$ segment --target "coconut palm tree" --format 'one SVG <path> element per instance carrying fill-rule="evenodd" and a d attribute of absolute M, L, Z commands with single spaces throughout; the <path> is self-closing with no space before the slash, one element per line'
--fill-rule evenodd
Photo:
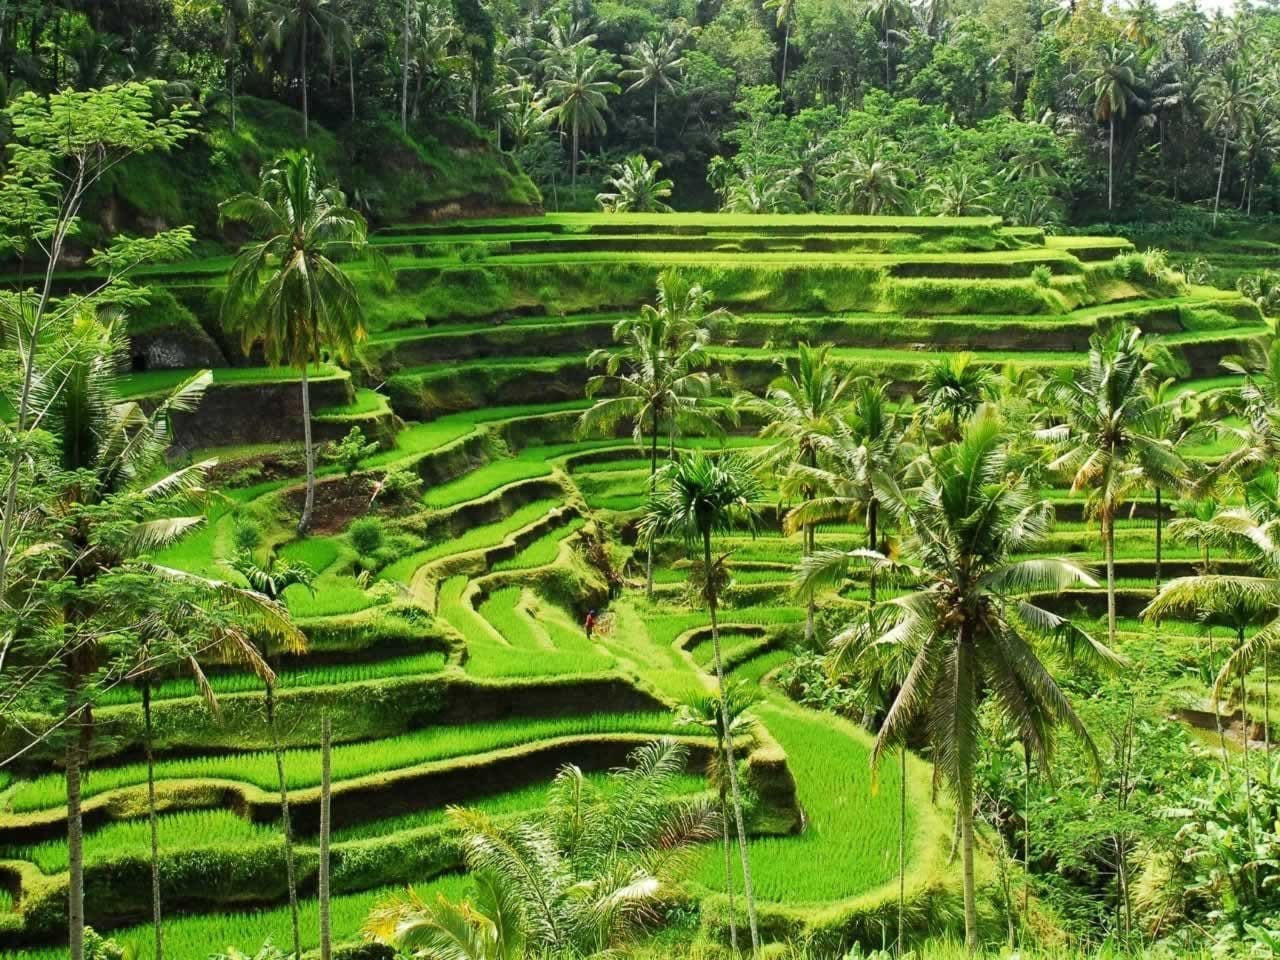
<path fill-rule="evenodd" d="M 969 170 L 960 170 L 946 175 L 928 184 L 925 189 L 925 196 L 930 199 L 933 211 L 938 216 L 962 217 L 967 216 L 990 215 L 992 211 L 991 202 L 996 195 L 995 188 L 989 180 L 973 176 Z"/>
<path fill-rule="evenodd" d="M 885 554 L 889 546 L 880 538 L 882 490 L 894 491 L 907 454 L 908 420 L 892 408 L 884 381 L 861 376 L 853 382 L 847 407 L 832 438 L 822 438 L 821 453 L 826 468 L 805 470 L 818 493 L 814 498 L 793 508 L 785 518 L 785 529 L 790 532 L 806 523 L 863 521 L 866 532 L 866 550 Z M 869 607 L 875 607 L 878 564 L 872 564 L 869 571 Z"/>
<path fill-rule="evenodd" d="M 1280 517 L 1262 515 L 1262 511 L 1245 507 L 1222 510 L 1198 527 L 1199 538 L 1206 544 L 1225 548 L 1249 561 L 1250 575 L 1204 574 L 1172 580 L 1164 586 L 1144 612 L 1144 617 L 1155 621 L 1167 615 L 1187 616 L 1211 622 L 1224 623 L 1234 631 L 1236 645 L 1219 670 L 1213 688 L 1215 705 L 1238 679 L 1244 723 L 1246 778 L 1248 757 L 1247 702 L 1245 684 L 1247 673 L 1261 666 L 1263 681 L 1264 744 L 1268 785 L 1271 777 L 1270 698 L 1270 656 L 1280 645 L 1280 618 L 1274 615 L 1280 608 Z M 1265 623 L 1249 637 L 1245 635 L 1249 627 L 1259 622 Z"/>
<path fill-rule="evenodd" d="M 625 92 L 635 91 L 650 88 L 652 97 L 652 146 L 656 149 L 658 145 L 658 98 L 662 90 L 675 95 L 675 84 L 685 64 L 680 48 L 679 36 L 668 35 L 660 38 L 650 37 L 631 45 L 630 53 L 623 54 L 622 60 L 626 67 L 619 75 L 621 79 L 631 81 Z"/>
<path fill-rule="evenodd" d="M 725 183 L 722 192 L 722 210 L 728 212 L 757 214 L 792 212 L 802 207 L 802 199 L 796 187 L 795 178 L 799 171 L 763 171 L 744 165 L 741 173 L 732 175 Z"/>
<path fill-rule="evenodd" d="M 1214 204 L 1213 225 L 1216 226 L 1225 174 L 1227 151 L 1231 142 L 1243 129 L 1250 111 L 1256 103 L 1259 92 L 1258 82 L 1250 70 L 1239 60 L 1232 58 L 1224 61 L 1218 72 L 1211 76 L 1204 86 L 1203 94 L 1209 105 L 1208 126 L 1222 137 L 1222 144 Z"/>
<path fill-rule="evenodd" d="M 961 422 L 970 417 L 991 397 L 997 386 L 996 374 L 988 367 L 980 364 L 972 353 L 946 354 L 940 359 L 931 363 L 926 372 L 921 388 L 922 406 L 935 421 L 947 424 L 944 433 L 946 439 L 957 439 L 961 434 Z"/>
<path fill-rule="evenodd" d="M 1140 82 L 1138 72 L 1140 65 L 1136 51 L 1126 44 L 1112 43 L 1099 49 L 1086 72 L 1085 94 L 1091 102 L 1095 118 L 1108 126 L 1108 166 L 1107 191 L 1108 211 L 1114 207 L 1114 184 L 1116 120 L 1125 118 L 1131 107 L 1138 106 Z"/>
<path fill-rule="evenodd" d="M 1147 357 L 1140 329 L 1121 325 L 1113 331 L 1091 337 L 1088 361 L 1083 369 L 1069 371 L 1047 386 L 1046 393 L 1063 417 L 1061 423 L 1041 431 L 1039 436 L 1061 450 L 1049 467 L 1071 477 L 1073 491 L 1089 490 L 1102 530 L 1106 569 L 1109 643 L 1114 644 L 1116 625 L 1114 522 L 1120 505 L 1133 491 L 1155 480 L 1169 487 L 1187 468 L 1168 440 L 1150 435 L 1156 365 Z"/>
<path fill-rule="evenodd" d="M 263 173 L 259 195 L 240 194 L 220 205 L 221 220 L 247 222 L 257 239 L 240 251 L 229 274 L 221 315 L 230 330 L 238 330 L 246 353 L 260 340 L 269 363 L 293 365 L 300 371 L 307 488 L 297 531 L 304 534 L 310 526 L 315 494 L 315 451 L 312 439 L 308 368 L 326 351 L 343 360 L 349 356 L 354 344 L 365 337 L 363 307 L 351 279 L 332 258 L 362 254 L 366 249 L 367 229 L 364 217 L 346 205 L 344 196 L 336 187 L 322 187 L 310 154 L 288 152 Z"/>
<path fill-rule="evenodd" d="M 872 134 L 847 150 L 834 153 L 825 165 L 829 175 L 828 184 L 837 208 L 843 212 L 876 215 L 906 207 L 908 200 L 907 190 L 901 185 L 906 172 L 898 157 L 897 144 Z"/>
<path fill-rule="evenodd" d="M 327 57 L 331 60 L 336 49 L 350 44 L 350 26 L 339 12 L 333 0 L 274 0 L 267 9 L 267 37 L 277 50 L 282 50 L 286 59 L 296 70 L 300 85 L 304 140 L 309 138 L 309 75 L 308 52 L 312 37 L 318 38 Z"/>
<path fill-rule="evenodd" d="M 588 356 L 588 367 L 604 371 L 588 379 L 586 395 L 598 399 L 579 419 L 579 432 L 613 431 L 622 423 L 631 423 L 636 444 L 642 444 L 646 427 L 650 437 L 650 492 L 654 489 L 658 466 L 658 439 L 665 426 L 672 448 L 677 434 L 686 430 L 721 431 L 717 409 L 707 404 L 719 381 L 707 370 L 709 359 L 707 348 L 716 329 L 729 316 L 722 310 L 708 311 L 710 293 L 697 284 L 691 284 L 670 270 L 659 275 L 656 305 L 645 304 L 637 318 L 625 318 L 616 324 L 612 335 L 621 348 L 595 350 Z M 650 545 L 646 566 L 646 593 L 652 597 L 652 549 Z"/>
<path fill-rule="evenodd" d="M 762 9 L 774 12 L 776 25 L 784 31 L 779 88 L 779 93 L 785 93 L 785 86 L 787 71 L 790 35 L 795 13 L 795 0 L 766 0 Z"/>
<path fill-rule="evenodd" d="M 1213 425 L 1208 419 L 1206 410 L 1195 394 L 1175 391 L 1175 379 L 1167 378 L 1151 386 L 1150 405 L 1142 433 L 1155 440 L 1167 443 L 1170 450 L 1175 454 L 1182 448 L 1204 437 L 1213 431 Z M 1173 474 L 1156 473 L 1146 476 L 1155 496 L 1155 560 L 1154 581 L 1156 589 L 1160 588 L 1162 575 L 1164 513 L 1163 494 L 1169 490 L 1179 491 L 1191 483 L 1190 465 L 1178 455 L 1175 461 L 1139 462 L 1138 467 L 1146 467 L 1173 469 Z"/>
<path fill-rule="evenodd" d="M 460 832 L 464 859 L 476 883 L 476 897 L 459 905 L 441 899 L 433 906 L 412 893 L 394 896 L 379 904 L 367 919 L 366 933 L 415 956 L 483 960 L 514 960 L 520 956 L 611 956 L 636 933 L 678 875 L 690 845 L 715 839 L 717 828 L 715 810 L 703 801 L 672 801 L 676 780 L 688 764 L 687 748 L 673 741 L 661 740 L 635 749 L 629 767 L 612 773 L 607 788 L 596 787 L 576 766 L 563 767 L 553 781 L 545 811 L 536 816 L 503 823 L 481 812 L 452 808 L 449 817 Z"/>
<path fill-rule="evenodd" d="M 701 552 L 702 570 L 713 571 L 712 543 L 714 535 L 755 524 L 762 490 L 748 462 L 731 454 L 713 459 L 700 452 L 664 467 L 660 488 L 652 493 L 639 527 L 641 539 L 648 544 L 661 537 L 681 538 L 690 553 Z M 725 738 L 725 752 L 743 874 L 744 893 L 753 954 L 759 954 L 760 942 L 741 794 L 736 770 L 735 749 L 732 738 Z M 718 618 L 718 578 L 711 574 L 705 577 L 705 599 L 709 611 L 717 688 L 720 692 L 721 724 L 726 731 L 730 728 Z"/>
<path fill-rule="evenodd" d="M 759 698 L 738 681 L 731 681 L 725 692 L 723 711 L 720 694 L 709 694 L 695 697 L 681 705 L 677 720 L 678 724 L 696 726 L 712 731 L 716 738 L 716 749 L 712 762 L 708 764 L 707 776 L 718 795 L 718 810 L 721 822 L 726 890 L 728 899 L 731 950 L 736 954 L 738 950 L 738 930 L 735 904 L 730 825 L 728 766 L 725 744 L 727 739 L 754 738 L 757 728 L 757 721 L 750 711 Z M 727 728 L 724 720 L 727 716 Z"/>
<path fill-rule="evenodd" d="M 912 22 L 913 10 L 908 0 L 870 0 L 865 10 L 865 16 L 872 22 L 880 36 L 881 45 L 885 53 L 885 87 L 887 91 L 892 88 L 893 75 L 892 70 L 892 53 L 894 45 L 905 42 L 904 28 Z"/>
<path fill-rule="evenodd" d="M 51 462 L 40 467 L 57 473 L 58 495 L 47 504 L 53 538 L 39 547 L 47 560 L 37 586 L 45 598 L 43 611 L 31 611 L 30 621 L 56 616 L 63 641 L 54 657 L 64 664 L 62 725 L 68 732 L 65 767 L 69 869 L 69 936 L 71 957 L 84 958 L 84 874 L 81 784 L 94 733 L 93 694 L 97 676 L 116 674 L 109 662 L 137 664 L 123 676 L 131 680 L 178 660 L 189 659 L 250 629 L 287 640 L 299 635 L 280 607 L 254 591 L 158 565 L 150 559 L 154 552 L 174 543 L 205 522 L 203 512 L 195 512 L 211 460 L 163 474 L 164 453 L 171 441 L 170 415 L 193 410 L 212 378 L 206 370 L 194 375 L 150 407 L 121 399 L 120 375 L 128 366 L 128 343 L 122 320 L 87 313 L 76 317 L 47 354 L 51 358 L 36 376 L 33 394 L 43 413 L 42 428 L 55 438 Z M 181 643 L 159 645 L 154 627 L 157 612 L 180 610 L 184 622 Z M 153 915 L 159 916 L 157 859 L 153 833 Z M 123 636 L 134 644 L 129 650 L 112 649 Z M 58 561 L 66 562 L 60 577 L 53 574 Z M 161 932 L 157 928 L 157 951 L 162 950 Z"/>
<path fill-rule="evenodd" d="M 1051 757 L 1055 728 L 1064 724 L 1093 748 L 1088 733 L 1036 653 L 1038 644 L 1055 644 L 1069 650 L 1085 650 L 1107 661 L 1115 657 L 1068 621 L 1031 602 L 1026 595 L 1094 582 L 1085 570 L 1062 559 L 1011 560 L 1013 555 L 1033 551 L 1044 539 L 1053 518 L 1049 503 L 1034 500 L 1027 484 L 1020 478 L 1009 479 L 998 419 L 988 410 L 968 422 L 960 438 L 934 450 L 920 491 L 897 505 L 907 530 L 903 550 L 919 573 L 920 588 L 888 602 L 894 616 L 875 644 L 901 647 L 912 662 L 874 744 L 873 761 L 904 745 L 910 729 L 923 714 L 938 776 L 947 781 L 957 800 L 963 869 L 966 942 L 971 953 L 977 949 L 977 914 L 974 869 L 974 770 L 979 732 L 978 707 L 983 696 L 990 698 L 1044 764 Z M 802 566 L 800 580 L 808 589 L 843 581 L 851 558 L 846 552 L 819 552 Z"/>
<path fill-rule="evenodd" d="M 771 383 L 763 396 L 743 395 L 736 400 L 737 408 L 764 422 L 759 435 L 771 443 L 753 458 L 757 469 L 768 475 L 784 475 L 794 466 L 802 469 L 791 476 L 795 482 L 784 482 L 780 490 L 784 496 L 794 494 L 802 501 L 812 501 L 819 491 L 814 478 L 809 472 L 818 469 L 820 450 L 836 435 L 853 382 L 852 375 L 839 370 L 831 359 L 829 344 L 816 347 L 801 343 L 794 365 L 785 359 L 778 360 L 784 372 Z M 817 523 L 807 520 L 800 523 L 805 557 L 813 553 Z M 815 599 L 809 596 L 806 606 L 805 640 L 812 643 L 814 633 Z"/>
<path fill-rule="evenodd" d="M 580 150 L 580 142 L 583 132 L 605 134 L 606 128 L 607 95 L 619 93 L 619 87 L 608 77 L 612 66 L 611 61 L 588 46 L 573 46 L 566 58 L 553 60 L 545 87 L 548 98 L 554 105 L 553 114 L 561 130 L 569 129 L 571 137 L 571 183 L 575 190 Z"/>
<path fill-rule="evenodd" d="M 605 212 L 624 213 L 671 212 L 671 207 L 664 201 L 672 195 L 673 184 L 671 180 L 659 176 L 662 166 L 660 161 L 648 161 L 642 155 L 634 154 L 621 163 L 614 165 L 611 176 L 605 180 L 605 186 L 612 188 L 612 192 L 600 192 L 595 198 Z"/>

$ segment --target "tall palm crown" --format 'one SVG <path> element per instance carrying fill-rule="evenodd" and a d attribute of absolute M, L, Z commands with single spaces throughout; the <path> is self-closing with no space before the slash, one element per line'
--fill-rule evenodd
<path fill-rule="evenodd" d="M 995 375 L 989 368 L 978 363 L 972 354 L 963 353 L 948 355 L 932 364 L 927 371 L 921 390 L 925 410 L 935 418 L 948 421 L 952 440 L 960 435 L 961 422 L 974 414 L 991 395 L 996 385 Z"/>
<path fill-rule="evenodd" d="M 1108 334 L 1095 334 L 1091 339 L 1088 361 L 1084 369 L 1065 374 L 1046 389 L 1063 416 L 1063 423 L 1040 432 L 1042 437 L 1062 450 L 1049 466 L 1071 477 L 1073 491 L 1092 490 L 1093 504 L 1101 521 L 1107 570 L 1108 616 L 1108 638 L 1115 643 L 1114 520 L 1118 507 L 1135 488 L 1144 487 L 1155 477 L 1165 486 L 1173 486 L 1186 469 L 1169 441 L 1151 435 L 1156 366 L 1146 355 L 1140 329 L 1121 326 Z"/>
<path fill-rule="evenodd" d="M 908 199 L 907 192 L 902 183 L 905 171 L 897 157 L 896 144 L 873 135 L 844 152 L 838 152 L 831 157 L 827 165 L 829 169 L 829 187 L 835 198 L 838 207 L 842 212 L 875 215 L 904 208 Z"/>
<path fill-rule="evenodd" d="M 652 99 L 652 143 L 656 148 L 658 133 L 658 100 L 660 91 L 665 90 L 671 94 L 675 93 L 675 82 L 686 62 L 681 54 L 679 38 L 672 36 L 660 38 L 647 38 L 633 44 L 630 52 L 623 55 L 622 60 L 626 67 L 620 74 L 621 79 L 631 81 L 626 92 L 650 88 Z"/>
<path fill-rule="evenodd" d="M 1032 750 L 1045 761 L 1051 753 L 1055 726 L 1065 725 L 1089 742 L 1087 731 L 1036 654 L 1037 643 L 1076 644 L 1105 657 L 1110 654 L 1064 620 L 1027 599 L 1026 594 L 1094 583 L 1082 568 L 1059 559 L 1011 560 L 1012 556 L 1041 546 L 1053 516 L 1048 502 L 1035 502 L 1022 478 L 1009 479 L 998 420 L 989 412 L 969 421 L 961 438 L 936 450 L 920 491 L 899 505 L 906 529 L 903 551 L 918 569 L 922 582 L 919 590 L 889 601 L 895 614 L 876 644 L 904 647 L 912 663 L 880 730 L 873 752 L 874 762 L 905 741 L 916 718 L 924 716 L 937 776 L 949 785 L 957 797 L 963 843 L 967 940 L 976 946 L 976 907 L 973 872 L 973 771 L 980 732 L 977 707 L 984 697 L 994 700 Z M 801 580 L 820 583 L 843 578 L 848 557 L 818 554 L 801 571 Z"/>
<path fill-rule="evenodd" d="M 306 499 L 298 529 L 307 530 L 314 501 L 315 458 L 311 435 L 310 398 L 306 368 L 327 349 L 342 360 L 349 356 L 354 344 L 365 337 L 363 307 L 352 281 L 333 258 L 363 253 L 368 242 L 365 218 L 347 206 L 341 190 L 321 186 L 310 154 L 288 152 L 263 174 L 259 195 L 240 194 L 220 206 L 221 219 L 247 223 L 257 239 L 242 250 L 231 268 L 222 310 L 228 328 L 239 330 L 246 353 L 261 340 L 268 362 L 296 367 L 301 373 L 304 436 L 307 466 Z"/>
<path fill-rule="evenodd" d="M 332 60 L 334 49 L 350 45 L 350 28 L 331 0 L 276 0 L 267 7 L 268 38 L 283 54 L 291 69 L 296 69 L 301 89 L 304 139 L 309 136 L 309 47 L 313 37 L 318 39 L 328 59 Z"/>
<path fill-rule="evenodd" d="M 607 77 L 611 64 L 608 58 L 600 56 L 588 46 L 574 44 L 564 57 L 552 60 L 546 86 L 548 98 L 555 104 L 554 115 L 561 130 L 569 129 L 571 137 L 571 182 L 575 188 L 581 139 L 584 132 L 604 134 L 606 127 L 607 96 L 619 92 L 618 86 Z"/>
<path fill-rule="evenodd" d="M 1203 88 L 1203 98 L 1209 103 L 1208 126 L 1222 136 L 1222 148 L 1219 160 L 1219 173 L 1214 205 L 1213 223 L 1216 224 L 1225 172 L 1228 145 L 1240 132 L 1252 107 L 1256 102 L 1259 90 L 1256 78 L 1238 59 L 1233 58 L 1224 62 L 1219 71 L 1210 77 Z"/>
<path fill-rule="evenodd" d="M 1139 77 L 1140 62 L 1135 50 L 1128 45 L 1112 43 L 1101 48 L 1088 68 L 1084 92 L 1091 102 L 1095 118 L 1108 127 L 1108 211 L 1114 207 L 1114 160 L 1117 118 L 1124 119 L 1131 108 L 1140 104 L 1141 81 Z"/>

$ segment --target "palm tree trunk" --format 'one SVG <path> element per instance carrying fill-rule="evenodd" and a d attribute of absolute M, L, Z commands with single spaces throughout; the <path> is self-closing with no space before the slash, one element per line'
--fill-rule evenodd
<path fill-rule="evenodd" d="M 82 734 L 74 734 L 67 749 L 66 772 L 67 823 L 69 867 L 68 892 L 69 960 L 84 960 L 85 954 L 84 873 L 83 832 L 81 798 L 81 774 L 83 758 Z"/>
<path fill-rule="evenodd" d="M 407 131 L 408 78 L 409 64 L 411 6 L 412 0 L 405 0 L 404 15 L 404 37 L 402 63 L 401 92 L 401 119 L 402 133 Z"/>
<path fill-rule="evenodd" d="M 150 840 L 152 912 L 155 946 L 154 960 L 163 960 L 163 942 L 158 827 L 154 765 L 154 742 L 151 703 L 151 682 L 149 673 L 144 675 L 142 683 L 142 705 L 144 721 L 144 747 L 147 773 L 148 811 Z"/>
<path fill-rule="evenodd" d="M 571 187 L 574 192 L 576 201 L 576 176 L 578 163 L 579 143 L 579 121 L 575 115 L 572 125 L 572 146 L 571 169 Z"/>
<path fill-rule="evenodd" d="M 1232 787 L 1232 776 L 1231 765 L 1225 730 L 1222 720 L 1219 697 L 1215 694 L 1212 704 L 1215 716 L 1215 724 L 1229 791 Z M 1211 674 L 1216 675 L 1218 670 L 1216 660 L 1216 647 L 1211 627 L 1207 632 L 1208 636 Z"/>
<path fill-rule="evenodd" d="M 905 744 L 900 747 L 899 830 L 898 857 L 898 882 L 897 930 L 896 955 L 901 956 L 904 949 L 905 887 L 907 779 L 907 756 Z"/>
<path fill-rule="evenodd" d="M 962 787 L 958 794 L 961 841 L 965 936 L 966 950 L 970 956 L 976 954 L 978 947 L 976 896 L 974 865 L 975 851 L 972 800 L 970 788 Z"/>
<path fill-rule="evenodd" d="M 1158 592 L 1161 584 L 1162 562 L 1162 528 L 1163 524 L 1162 509 L 1162 494 L 1161 487 L 1157 484 L 1155 491 L 1156 518 L 1155 523 L 1155 588 Z"/>
<path fill-rule="evenodd" d="M 789 46 L 790 20 L 788 19 L 784 25 L 784 44 L 782 57 L 779 90 L 780 94 L 785 90 L 785 86 Z"/>
<path fill-rule="evenodd" d="M 1116 598 L 1114 544 L 1114 518 L 1112 514 L 1112 507 L 1109 505 L 1104 508 L 1103 518 L 1106 573 L 1107 607 L 1108 617 L 1108 637 L 1109 645 L 1114 647 L 1116 640 Z"/>
<path fill-rule="evenodd" d="M 236 71 L 238 64 L 238 47 L 233 38 L 232 48 L 229 52 L 227 63 L 227 68 L 230 103 L 230 129 L 233 135 L 236 131 Z"/>
<path fill-rule="evenodd" d="M 1250 849 L 1256 849 L 1253 812 L 1252 779 L 1250 764 L 1250 728 L 1247 697 L 1246 672 L 1242 662 L 1239 672 L 1241 706 L 1244 780 L 1247 824 L 1249 844 Z M 1243 646 L 1245 640 L 1243 627 L 1239 627 L 1237 635 L 1238 642 L 1237 649 Z M 1256 873 L 1252 877 L 1255 896 L 1257 888 Z"/>
<path fill-rule="evenodd" d="M 332 953 L 330 911 L 330 843 L 331 821 L 331 745 L 332 737 L 330 716 L 326 711 L 321 718 L 322 738 L 321 799 L 319 837 L 318 898 L 320 946 L 320 960 L 331 960 Z"/>
<path fill-rule="evenodd" d="M 356 97 L 354 77 L 353 56 L 351 45 L 349 42 L 347 48 L 350 108 L 351 121 L 354 124 L 356 117 Z"/>
<path fill-rule="evenodd" d="M 710 530 L 703 532 L 704 573 L 707 583 L 707 598 L 711 624 L 714 657 L 717 681 L 721 724 L 725 734 L 725 751 L 743 873 L 744 895 L 752 944 L 752 956 L 759 956 L 760 945 L 745 825 L 736 767 L 736 761 L 725 695 L 726 689 L 718 625 L 716 588 L 714 579 L 711 575 L 712 564 Z"/>
<path fill-rule="evenodd" d="M 878 539 L 878 501 L 873 496 L 868 503 L 867 510 L 867 521 L 868 549 L 875 551 Z M 869 603 L 873 608 L 876 602 L 876 574 L 873 566 L 869 572 Z"/>
<path fill-rule="evenodd" d="M 1264 716 L 1263 721 L 1264 743 L 1264 755 L 1265 759 L 1264 770 L 1268 792 L 1272 787 L 1271 754 L 1270 721 L 1269 666 L 1269 644 L 1264 643 L 1262 653 Z"/>
<path fill-rule="evenodd" d="M 1225 169 L 1225 162 L 1229 140 L 1228 136 L 1224 133 L 1215 197 L 1212 225 L 1216 227 L 1218 217 L 1221 193 L 1222 192 Z"/>
<path fill-rule="evenodd" d="M 309 140 L 309 115 L 308 92 L 307 55 L 307 43 L 308 37 L 307 18 L 304 14 L 301 19 L 301 40 L 300 53 L 302 109 L 304 125 L 304 140 Z"/>
<path fill-rule="evenodd" d="M 812 649 L 815 631 L 816 597 L 811 590 L 806 602 L 805 639 L 806 647 Z M 815 542 L 815 532 L 813 524 L 805 524 L 803 530 L 803 551 L 806 558 L 813 556 Z"/>
<path fill-rule="evenodd" d="M 719 805 L 722 822 L 722 832 L 724 852 L 724 862 L 729 919 L 731 952 L 736 956 L 738 952 L 738 936 L 731 852 L 732 844 L 730 834 L 728 806 L 724 781 L 722 777 L 719 789 Z M 724 754 L 724 741 L 722 736 L 717 747 L 723 760 Z"/>
<path fill-rule="evenodd" d="M 656 149 L 658 145 L 658 86 L 655 80 L 652 102 L 652 146 Z"/>
<path fill-rule="evenodd" d="M 296 872 L 283 750 L 280 742 L 275 712 L 274 683 L 268 682 L 265 687 L 267 721 L 271 738 L 276 767 L 281 803 L 282 832 L 284 841 L 286 876 L 295 957 L 301 957 L 301 944 Z"/>
<path fill-rule="evenodd" d="M 652 416 L 651 458 L 651 469 L 649 483 L 649 494 L 653 494 L 656 482 L 658 431 L 658 413 L 655 407 Z M 653 597 L 653 543 L 651 538 L 647 545 L 646 570 L 646 598 L 651 601 Z"/>
<path fill-rule="evenodd" d="M 1113 208 L 1114 153 L 1115 133 L 1115 122 L 1114 111 L 1111 111 L 1109 118 L 1109 138 L 1108 161 L 1108 211 L 1110 212 Z"/>
<path fill-rule="evenodd" d="M 315 452 L 312 437 L 312 431 L 308 376 L 306 362 L 302 366 L 301 384 L 302 394 L 302 414 L 303 418 L 306 478 L 304 506 L 297 528 L 298 534 L 305 534 L 310 527 L 314 505 L 316 476 L 315 471 Z"/>

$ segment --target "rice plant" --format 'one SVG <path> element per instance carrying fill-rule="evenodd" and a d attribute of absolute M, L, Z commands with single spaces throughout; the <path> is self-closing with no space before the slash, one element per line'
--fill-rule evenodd
<path fill-rule="evenodd" d="M 506 571 L 543 566 L 554 562 L 558 554 L 560 544 L 584 525 L 585 521 L 583 517 L 574 517 L 567 523 L 534 540 L 512 557 L 495 563 L 492 568 L 495 571 Z"/>
<path fill-rule="evenodd" d="M 417 569 L 434 560 L 495 546 L 512 534 L 544 516 L 559 504 L 555 500 L 546 499 L 532 502 L 517 509 L 503 519 L 494 523 L 473 527 L 456 537 L 446 540 L 410 554 L 391 564 L 381 572 L 380 578 L 408 583 Z"/>

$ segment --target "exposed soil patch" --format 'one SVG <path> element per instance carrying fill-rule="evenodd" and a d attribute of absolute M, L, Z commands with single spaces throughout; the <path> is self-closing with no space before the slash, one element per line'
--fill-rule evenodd
<path fill-rule="evenodd" d="M 373 480 L 368 475 L 356 475 L 352 477 L 328 478 L 317 482 L 311 530 L 312 534 L 329 535 L 341 532 L 355 519 L 368 513 L 369 503 L 373 487 Z M 305 498 L 305 486 L 301 484 L 286 493 L 286 502 L 290 511 L 300 515 Z"/>
<path fill-rule="evenodd" d="M 221 487 L 240 488 L 302 476 L 305 470 L 303 452 L 299 451 L 267 452 L 259 455 L 242 457 L 221 461 L 210 472 L 211 483 Z"/>

